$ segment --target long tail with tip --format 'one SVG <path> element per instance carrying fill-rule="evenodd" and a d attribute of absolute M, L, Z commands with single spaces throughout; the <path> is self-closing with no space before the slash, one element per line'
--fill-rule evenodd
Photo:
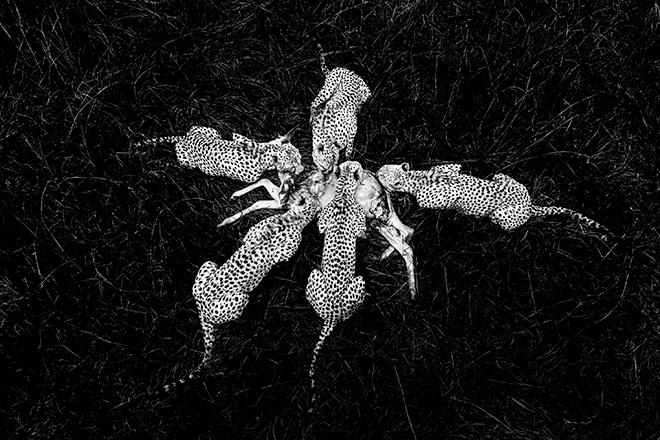
<path fill-rule="evenodd" d="M 592 228 L 600 229 L 609 235 L 612 236 L 614 235 L 605 227 L 599 223 L 585 216 L 578 212 L 568 208 L 553 206 L 537 206 L 533 205 L 531 209 L 531 216 L 565 215 L 583 223 Z M 604 241 L 608 236 L 604 235 L 601 237 Z"/>
<path fill-rule="evenodd" d="M 157 389 L 156 394 L 162 394 L 170 392 L 175 388 L 190 381 L 198 379 L 202 376 L 202 369 L 205 364 L 206 363 L 202 362 L 186 376 L 174 381 L 172 381 L 162 386 Z"/>
<path fill-rule="evenodd" d="M 181 141 L 185 136 L 166 136 L 164 137 L 159 137 L 145 140 L 138 142 L 133 145 L 136 147 L 141 147 L 143 146 L 163 143 L 170 143 L 174 144 Z"/>
<path fill-rule="evenodd" d="M 333 330 L 335 326 L 335 321 L 325 321 L 320 335 L 316 345 L 314 349 L 313 354 L 312 360 L 309 372 L 309 375 L 311 379 L 311 388 L 314 388 L 315 384 L 313 376 L 315 372 L 315 364 L 319 353 L 323 345 L 325 340 Z"/>
<path fill-rule="evenodd" d="M 326 76 L 330 73 L 329 69 L 327 67 L 325 60 L 325 55 L 323 51 L 323 49 L 320 43 L 317 43 L 317 47 L 319 51 L 320 65 L 322 73 Z"/>

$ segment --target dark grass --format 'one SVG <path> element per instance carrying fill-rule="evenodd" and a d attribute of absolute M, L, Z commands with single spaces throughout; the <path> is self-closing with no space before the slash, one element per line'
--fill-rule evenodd
<path fill-rule="evenodd" d="M 659 149 L 660 8 L 652 2 L 450 2 L 336 2 L 318 6 L 287 2 L 78 1 L 51 6 L 10 1 L 0 12 L 1 56 L 2 241 L 0 281 L 1 425 L 6 438 L 380 438 L 657 439 L 659 403 L 658 231 L 660 166 Z M 408 299 L 404 266 L 400 260 L 376 261 L 383 244 L 373 233 L 359 245 L 359 273 L 367 278 L 368 299 L 355 317 L 340 325 L 327 342 L 318 365 L 319 398 L 311 413 L 307 369 L 321 323 L 303 297 L 307 275 L 320 261 L 322 241 L 312 224 L 296 257 L 276 267 L 255 291 L 242 319 L 222 327 L 212 374 L 163 397 L 151 394 L 158 385 L 185 375 L 200 360 L 202 344 L 191 288 L 197 268 L 206 260 L 225 261 L 260 214 L 221 231 L 214 225 L 253 199 L 230 204 L 227 197 L 242 185 L 180 168 L 168 147 L 132 148 L 134 140 L 185 132 L 193 125 L 213 126 L 226 135 L 234 131 L 265 140 L 301 125 L 295 141 L 310 164 L 309 104 L 323 82 L 312 37 L 328 49 L 328 65 L 349 67 L 364 77 L 374 93 L 361 115 L 355 156 L 370 169 L 404 160 L 419 168 L 458 160 L 467 172 L 484 178 L 503 171 L 529 187 L 536 203 L 571 207 L 609 227 L 618 237 L 603 244 L 594 233 L 562 217 L 536 220 L 509 234 L 488 222 L 451 213 L 421 211 L 408 197 L 394 197 L 402 219 L 413 227 L 420 291 L 415 304 Z"/>

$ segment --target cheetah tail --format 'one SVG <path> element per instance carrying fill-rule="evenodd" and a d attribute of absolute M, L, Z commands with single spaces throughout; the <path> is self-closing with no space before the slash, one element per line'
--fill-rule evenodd
<path fill-rule="evenodd" d="M 326 76 L 330 73 L 329 69 L 327 67 L 325 60 L 325 55 L 322 47 L 320 43 L 317 42 L 317 47 L 319 51 L 320 65 L 322 73 Z"/>
<path fill-rule="evenodd" d="M 578 212 L 568 208 L 553 206 L 540 206 L 532 205 L 531 211 L 530 213 L 532 217 L 538 216 L 559 215 L 566 215 L 593 228 L 600 229 L 610 236 L 614 236 L 609 229 L 597 222 L 585 216 Z M 600 237 L 603 241 L 607 239 L 607 234 Z"/>
<path fill-rule="evenodd" d="M 157 144 L 164 143 L 169 143 L 174 144 L 181 141 L 185 136 L 166 136 L 164 137 L 159 137 L 145 140 L 135 143 L 133 147 L 140 147 Z"/>
<path fill-rule="evenodd" d="M 202 376 L 201 371 L 204 364 L 203 362 L 191 371 L 188 375 L 181 378 L 177 380 L 171 381 L 166 384 L 160 386 L 155 390 L 154 395 L 162 395 L 171 392 L 175 388 L 190 381 L 198 379 Z"/>
<path fill-rule="evenodd" d="M 326 320 L 325 322 L 318 340 L 313 352 L 312 362 L 310 366 L 309 375 L 311 379 L 311 388 L 314 388 L 315 384 L 313 376 L 314 376 L 315 371 L 314 367 L 319 353 L 323 345 L 325 340 L 333 330 L 335 326 L 335 322 Z"/>

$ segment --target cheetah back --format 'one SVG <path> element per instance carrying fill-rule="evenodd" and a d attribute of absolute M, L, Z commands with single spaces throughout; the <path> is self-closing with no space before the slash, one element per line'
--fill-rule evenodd
<path fill-rule="evenodd" d="M 352 71 L 344 68 L 335 68 L 327 74 L 324 85 L 312 104 L 312 112 L 325 106 L 323 113 L 312 119 L 313 143 L 313 158 L 318 168 L 328 170 L 337 163 L 338 151 L 334 151 L 335 146 L 340 150 L 346 149 L 346 154 L 350 156 L 352 152 L 355 135 L 357 131 L 357 115 L 361 107 L 371 95 L 370 91 L 364 80 Z"/>

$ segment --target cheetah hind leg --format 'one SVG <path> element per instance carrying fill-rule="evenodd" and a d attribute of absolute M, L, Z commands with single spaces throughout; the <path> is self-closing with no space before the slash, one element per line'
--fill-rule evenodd
<path fill-rule="evenodd" d="M 326 290 L 323 276 L 320 270 L 316 269 L 313 269 L 309 276 L 305 294 L 308 301 L 318 316 L 324 319 L 327 300 L 325 300 L 323 295 Z"/>
<path fill-rule="evenodd" d="M 179 381 L 179 383 L 184 383 L 189 380 L 193 380 L 201 376 L 202 370 L 207 367 L 212 357 L 212 351 L 215 345 L 216 339 L 216 326 L 220 324 L 238 319 L 249 302 L 249 296 L 245 294 L 239 294 L 236 296 L 224 296 L 219 300 L 226 304 L 231 302 L 230 307 L 231 311 L 218 320 L 206 319 L 200 311 L 201 326 L 204 334 L 204 343 L 205 351 L 201 362 L 191 371 L 187 377 Z"/>
<path fill-rule="evenodd" d="M 363 302 L 366 296 L 365 289 L 365 282 L 363 276 L 357 276 L 353 278 L 340 298 L 340 308 L 343 314 L 343 318 L 346 319 L 353 315 Z"/>
<path fill-rule="evenodd" d="M 204 313 L 206 302 L 217 293 L 217 288 L 209 282 L 219 269 L 218 265 L 212 261 L 206 261 L 200 268 L 196 276 L 192 291 L 198 310 L 201 324 L 204 335 L 204 341 L 205 351 L 203 359 L 198 369 L 208 362 L 210 358 L 212 349 L 215 342 L 214 323 L 207 318 Z"/>
<path fill-rule="evenodd" d="M 504 229 L 504 230 L 509 231 L 513 230 L 521 226 L 528 221 L 530 214 L 530 210 L 528 206 L 522 205 L 510 205 L 498 209 L 489 214 L 490 219 Z"/>

